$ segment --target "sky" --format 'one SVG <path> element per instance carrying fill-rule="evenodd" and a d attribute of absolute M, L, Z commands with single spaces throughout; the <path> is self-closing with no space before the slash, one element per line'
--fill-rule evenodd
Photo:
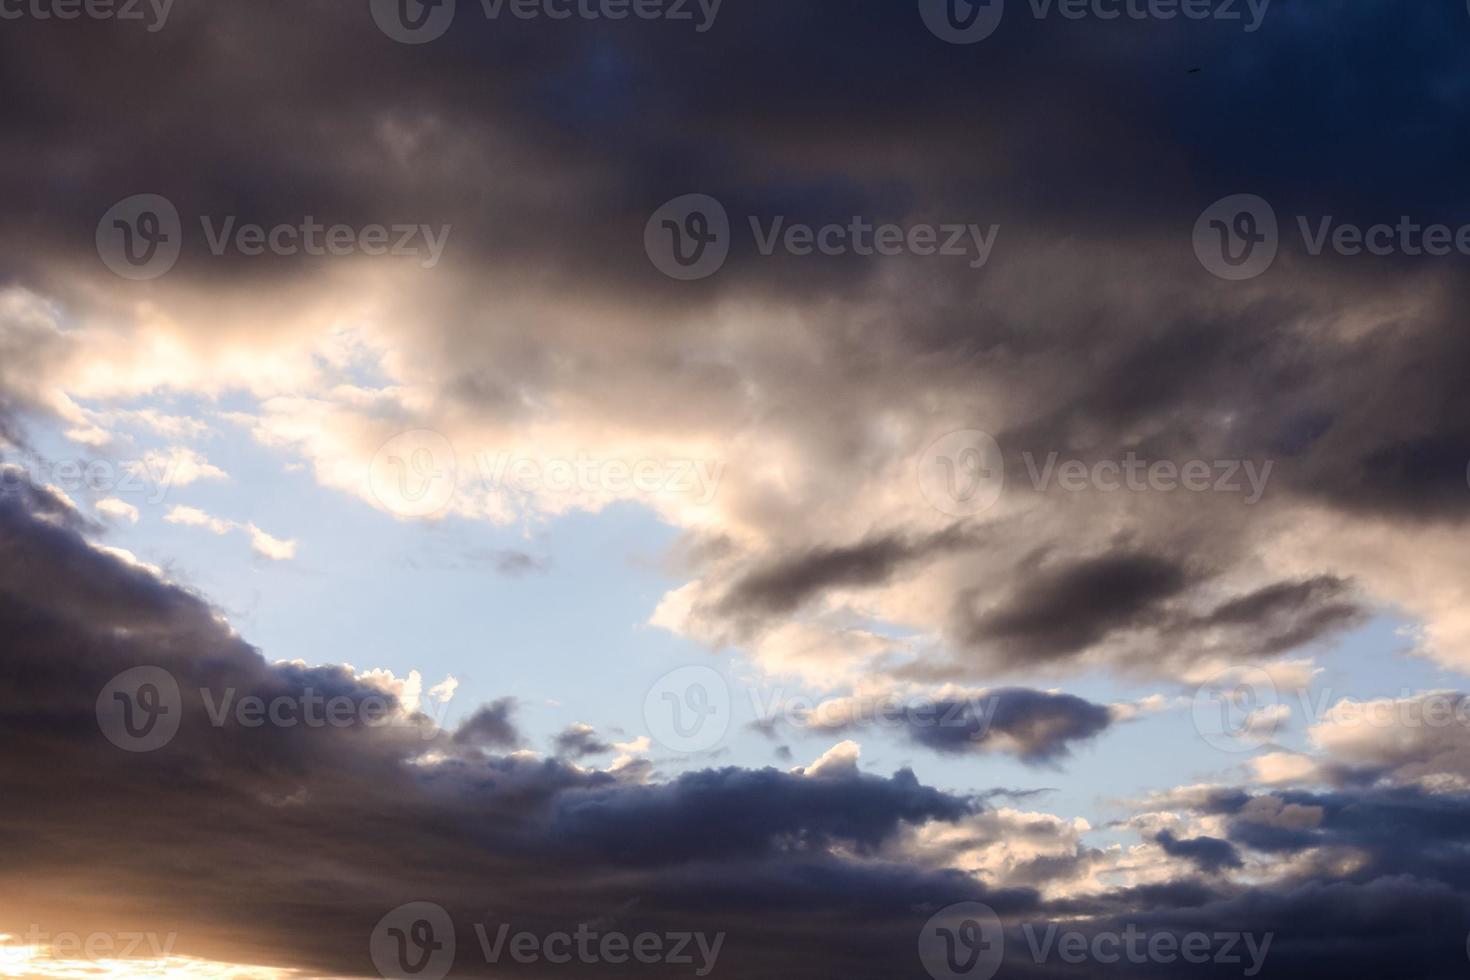
<path fill-rule="evenodd" d="M 1470 442 L 1467 146 L 1469 8 L 1455 0 L 906 0 L 860 5 L 834 0 L 351 0 L 0 3 L 0 652 L 1 977 L 989 977 L 1462 976 L 1470 966 Z"/>

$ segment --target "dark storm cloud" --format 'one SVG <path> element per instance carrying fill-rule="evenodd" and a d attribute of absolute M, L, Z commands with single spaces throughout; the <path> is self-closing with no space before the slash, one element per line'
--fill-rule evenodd
<path fill-rule="evenodd" d="M 453 32 L 425 49 L 396 45 L 376 31 L 364 3 L 182 3 L 156 35 L 94 21 L 8 21 L 0 35 L 1 278 L 109 317 L 200 289 L 206 308 L 253 314 L 320 263 L 208 255 L 198 216 L 256 222 L 453 222 L 449 262 L 414 301 L 429 311 L 411 349 L 437 365 L 452 409 L 504 421 L 577 393 L 600 420 L 772 425 L 820 481 L 803 511 L 794 489 L 743 503 L 774 545 L 734 575 L 728 615 L 780 619 L 831 590 L 882 585 L 956 553 L 881 525 L 829 542 L 811 511 L 854 504 L 839 492 L 890 462 L 878 448 L 894 414 L 991 426 L 1006 445 L 1277 459 L 1281 495 L 1356 519 L 1458 528 L 1470 512 L 1467 296 L 1460 264 L 1304 256 L 1289 239 L 1277 267 L 1250 287 L 1211 281 L 1189 252 L 1187 229 L 1214 198 L 1247 189 L 1273 200 L 1288 231 L 1297 212 L 1361 221 L 1470 220 L 1470 107 L 1462 80 L 1470 27 L 1461 4 L 1358 0 L 1276 5 L 1259 33 L 1205 23 L 1010 19 L 981 50 L 936 42 L 909 3 L 730 3 L 711 33 L 645 22 L 483 22 L 466 2 Z M 7 777 L 7 888 L 31 918 L 103 917 L 114 899 L 147 930 L 178 926 L 183 950 L 277 959 L 317 973 L 366 972 L 365 935 L 386 908 L 421 898 L 477 913 L 491 904 L 543 925 L 599 919 L 731 932 L 727 966 L 735 976 L 892 976 L 911 974 L 916 929 L 935 907 L 981 896 L 1010 917 L 1079 911 L 1153 927 L 1277 931 L 1266 976 L 1444 976 L 1462 974 L 1466 917 L 1462 798 L 1357 788 L 1282 797 L 1323 820 L 1263 823 L 1240 790 L 1220 794 L 1233 848 L 1300 857 L 1310 846 L 1345 849 L 1285 888 L 1172 881 L 1045 908 L 1033 891 L 989 892 L 968 877 L 864 857 L 904 827 L 964 816 L 972 802 L 920 785 L 911 774 L 814 778 L 726 769 L 647 787 L 550 761 L 482 757 L 465 742 L 506 743 L 510 724 L 492 705 L 458 742 L 423 721 L 374 730 L 215 729 L 196 704 L 179 739 L 152 755 L 126 756 L 100 739 L 92 712 L 100 686 L 125 666 L 161 664 L 190 686 L 285 695 L 309 686 L 362 702 L 377 693 L 342 669 L 270 666 L 195 596 L 84 545 L 64 502 L 33 488 L 0 496 L 0 731 Z M 1065 662 L 1131 632 L 1152 631 L 1172 653 L 1211 628 L 1240 634 L 1240 649 L 1278 654 L 1352 624 L 1363 607 L 1335 575 L 1304 582 L 1262 582 L 1217 605 L 1184 602 L 1263 545 L 1247 512 L 1212 510 L 1194 524 L 1152 499 L 1121 518 L 1150 532 L 1150 543 L 1037 564 L 1018 557 L 984 580 L 956 582 L 948 639 L 981 668 Z M 1003 244 L 986 270 L 757 255 L 745 236 L 719 277 L 694 286 L 661 279 L 639 251 L 643 224 L 657 204 L 693 189 L 718 195 L 743 233 L 745 218 L 1000 221 Z M 166 194 L 186 217 L 185 258 L 165 282 L 123 287 L 99 271 L 92 234 L 107 206 L 141 190 Z M 532 322 L 486 329 L 512 297 L 547 315 L 572 295 L 637 322 L 577 335 Z M 43 343 L 4 346 L 2 405 L 51 405 L 23 382 L 46 375 Z M 1045 753 L 1098 723 L 1086 710 L 1019 715 L 1013 736 Z M 779 327 L 731 344 L 724 312 L 784 303 Z M 1026 528 L 1027 549 L 1075 545 L 1092 513 Z M 1020 964 L 1005 975 L 1108 975 L 1109 967 Z"/>
<path fill-rule="evenodd" d="M 508 749 L 516 747 L 522 739 L 512 719 L 517 703 L 515 698 L 507 697 L 481 707 L 455 731 L 453 738 L 456 743 L 484 748 Z"/>
<path fill-rule="evenodd" d="M 863 717 L 832 724 L 823 723 L 820 710 L 808 724 L 816 730 L 834 732 L 897 724 L 907 739 L 943 755 L 994 752 L 1008 753 L 1031 765 L 1053 763 L 1067 756 L 1075 744 L 1087 742 L 1108 730 L 1115 721 L 1111 709 L 1068 694 L 1007 687 L 987 692 L 965 700 L 940 700 L 875 712 L 880 717 Z"/>
<path fill-rule="evenodd" d="M 819 549 L 803 554 L 785 557 L 775 564 L 755 569 L 734 584 L 719 604 L 719 611 L 733 616 L 746 612 L 769 615 L 793 612 L 812 596 L 833 588 L 871 586 L 885 583 L 906 564 L 976 545 L 978 540 L 974 534 L 957 525 L 942 532 L 920 538 L 886 535 L 872 538 L 851 546 Z"/>
<path fill-rule="evenodd" d="M 973 701 L 957 705 L 940 703 L 938 717 L 942 719 L 957 707 L 963 720 L 959 726 L 939 725 L 909 728 L 910 736 L 920 743 L 943 753 L 964 753 L 972 743 L 984 750 L 989 742 L 1002 741 L 1024 761 L 1035 763 L 1052 761 L 1068 755 L 1073 744 L 1091 740 L 1106 731 L 1114 719 L 1108 708 L 1068 694 L 1009 688 L 990 692 L 978 704 Z"/>
<path fill-rule="evenodd" d="M 1206 615 L 1181 625 L 1184 630 L 1205 630 L 1222 627 L 1246 631 L 1260 654 L 1273 655 L 1295 649 L 1362 624 L 1367 620 L 1369 611 L 1356 589 L 1349 583 L 1335 576 L 1321 576 L 1310 580 L 1276 583 L 1224 603 Z"/>
<path fill-rule="evenodd" d="M 842 858 L 849 847 L 870 853 L 907 826 L 964 819 L 977 805 L 920 784 L 907 770 L 887 779 L 851 771 L 815 777 L 735 769 L 690 773 L 668 784 L 642 785 L 544 760 L 460 752 L 461 745 L 510 740 L 509 701 L 484 709 L 452 738 L 420 715 L 389 725 L 262 727 L 210 722 L 210 706 L 225 699 L 347 698 L 353 703 L 394 699 L 339 668 L 267 663 L 196 598 L 86 544 L 73 530 L 50 523 L 21 502 L 45 500 L 39 491 L 0 497 L 0 635 L 7 637 L 0 667 L 0 727 L 9 789 L 29 801 L 0 815 L 0 828 L 14 846 L 9 882 L 29 881 L 24 907 L 2 902 L 3 914 L 59 929 L 66 921 L 124 923 L 179 932 L 178 952 L 295 966 L 323 974 L 368 973 L 367 937 L 380 916 L 408 900 L 433 900 L 455 911 L 466 937 L 488 904 L 525 927 L 572 928 L 580 921 L 729 932 L 724 957 L 759 974 L 820 971 L 863 956 L 907 957 L 918 908 L 985 892 L 964 876 Z M 132 754 L 115 747 L 99 732 L 95 701 L 113 675 L 141 664 L 164 668 L 182 691 L 179 735 L 156 751 Z M 822 916 L 794 929 L 774 929 L 769 913 L 790 904 Z M 1031 907 L 1033 892 L 993 892 L 1002 907 Z M 84 897 L 105 892 L 125 910 Z M 414 763 L 430 751 L 445 756 L 436 764 Z"/>
<path fill-rule="evenodd" d="M 153 290 L 165 301 L 198 289 L 262 303 L 285 294 L 259 284 L 309 281 L 320 262 L 207 255 L 196 219 L 453 223 L 448 263 L 425 278 L 414 354 L 434 364 L 446 410 L 506 422 L 542 405 L 584 400 L 593 417 L 697 429 L 764 420 L 839 487 L 882 468 L 874 434 L 922 388 L 926 413 L 994 430 L 1005 446 L 1046 451 L 1081 446 L 1103 459 L 1136 449 L 1157 457 L 1269 458 L 1279 463 L 1272 491 L 1334 509 L 1412 522 L 1465 518 L 1470 406 L 1457 366 L 1466 361 L 1466 290 L 1442 265 L 1304 258 L 1289 244 L 1280 266 L 1250 288 L 1211 280 L 1189 249 L 1188 230 L 1205 204 L 1244 187 L 1274 200 L 1283 218 L 1315 208 L 1366 222 L 1413 210 L 1447 221 L 1470 216 L 1470 196 L 1449 160 L 1464 142 L 1465 100 L 1454 98 L 1467 26 L 1446 4 L 1336 3 L 1273 9 L 1261 31 L 1189 21 L 1108 22 L 1014 16 L 982 52 L 937 41 L 912 5 L 810 0 L 799 5 L 727 5 L 713 31 L 635 20 L 485 22 L 471 2 L 442 40 L 422 48 L 392 43 L 359 5 L 262 3 L 246 13 L 221 3 L 180 4 L 166 30 L 151 35 L 93 22 L 17 21 L 0 41 L 7 85 L 42 95 L 7 101 L 0 167 L 19 204 L 0 218 L 0 272 L 85 308 L 98 303 L 93 229 L 108 205 L 145 187 L 174 199 L 192 228 L 181 265 Z M 1115 556 L 1107 579 L 1062 570 L 981 613 L 958 582 L 947 636 L 971 669 L 1063 661 L 1157 618 L 1209 577 L 1164 566 L 1195 550 L 1219 571 L 1247 558 L 1247 514 L 1152 522 L 1160 505 L 1141 501 L 1130 519 L 1170 538 L 1136 562 Z M 860 539 L 823 540 L 801 506 L 773 498 L 746 502 L 742 515 L 770 518 L 769 540 L 704 608 L 750 631 L 839 589 L 884 585 L 954 556 L 957 549 L 885 524 Z M 936 264 L 756 255 L 745 217 L 843 223 L 858 213 L 872 220 L 1001 222 L 1004 243 L 983 273 Z M 663 200 L 695 189 L 723 199 L 740 231 L 729 266 L 707 284 L 671 283 L 640 254 L 643 223 Z M 552 315 L 570 296 L 608 313 L 595 341 L 567 326 L 494 328 L 495 312 L 510 298 Z M 1280 654 L 1351 624 L 1341 604 L 1260 636 L 1241 625 L 1240 652 Z M 722 303 L 776 303 L 813 321 L 732 342 L 714 314 Z M 1402 156 L 1360 146 L 1361 126 L 1413 146 L 1433 131 L 1436 151 Z M 98 64 L 108 67 L 106 100 L 74 86 Z M 1001 408 L 980 411 L 969 393 L 994 390 Z M 1079 600 L 1075 616 L 1049 617 L 1066 595 Z M 752 45 L 770 62 L 753 70 Z"/>
<path fill-rule="evenodd" d="M 594 730 L 587 726 L 572 726 L 559 733 L 553 741 L 558 757 L 581 759 L 589 756 L 607 753 L 613 751 L 613 746 L 599 738 Z"/>
<path fill-rule="evenodd" d="M 1121 628 L 1137 626 L 1150 619 L 1163 620 L 1162 603 L 1184 591 L 1192 577 L 1181 563 L 1154 555 L 1135 553 L 1118 553 L 1078 561 L 1055 571 L 1044 571 L 1019 584 L 1011 598 L 999 608 L 977 615 L 963 605 L 957 612 L 966 620 L 961 630 L 970 645 L 993 644 L 1005 651 L 1005 658 L 1013 663 L 1057 659 L 1082 651 Z"/>
<path fill-rule="evenodd" d="M 1189 563 L 1123 546 L 1094 558 L 1058 560 L 1049 555 L 1034 555 L 1016 564 L 1015 584 L 996 607 L 976 611 L 973 596 L 961 595 L 950 627 L 958 644 L 993 655 L 1003 665 L 1020 666 L 1062 661 L 1079 656 L 1111 638 L 1141 635 L 1173 649 L 1207 635 L 1232 636 L 1245 656 L 1275 656 L 1340 633 L 1365 621 L 1368 611 L 1354 584 L 1334 576 L 1277 582 L 1223 601 L 1199 613 L 1184 608 L 1181 600 L 1216 574 L 1200 561 Z"/>
<path fill-rule="evenodd" d="M 902 824 L 919 824 L 931 820 L 956 821 L 974 812 L 968 802 L 919 784 L 912 772 L 903 769 L 888 780 L 865 775 L 801 777 L 771 769 L 756 771 L 731 768 L 684 774 L 669 783 L 631 794 L 617 790 L 597 789 L 565 794 L 556 805 L 550 833 L 569 850 L 613 851 L 630 863 L 664 864 L 696 860 L 762 858 L 794 849 L 824 851 L 835 841 L 845 841 L 866 853 L 891 838 Z"/>
<path fill-rule="evenodd" d="M 96 695 L 118 671 L 147 663 L 170 671 L 186 695 L 202 687 L 239 697 L 393 699 L 339 668 L 267 663 L 195 597 L 90 546 L 74 530 L 49 519 L 43 490 L 0 499 L 1 634 L 0 725 L 8 785 L 27 805 L 4 810 L 0 828 L 14 845 L 6 880 L 26 883 L 24 909 L 0 902 L 2 912 L 57 930 L 75 923 L 179 932 L 178 952 L 301 968 L 322 975 L 367 973 L 366 937 L 384 912 L 410 900 L 444 905 L 473 950 L 474 925 L 510 920 L 518 928 L 556 930 L 591 920 L 631 932 L 678 929 L 728 933 L 721 966 L 748 976 L 886 976 L 911 971 L 915 936 L 930 913 L 956 901 L 985 900 L 1012 923 L 1079 911 L 1161 932 L 1196 927 L 1275 930 L 1270 975 L 1298 975 L 1314 945 L 1348 933 L 1366 962 L 1442 963 L 1423 946 L 1464 911 L 1468 869 L 1457 855 L 1468 821 L 1462 798 L 1400 793 L 1281 794 L 1279 805 L 1263 810 L 1241 791 L 1219 790 L 1201 803 L 1229 820 L 1231 846 L 1284 854 L 1342 846 L 1371 856 L 1352 872 L 1305 872 L 1276 892 L 1182 882 L 1046 904 L 1033 889 L 1088 873 L 1105 856 L 1089 848 L 1030 859 L 1015 869 L 1007 889 L 986 888 L 967 875 L 906 865 L 888 852 L 903 831 L 933 822 L 958 826 L 986 814 L 978 802 L 924 786 L 907 770 L 886 778 L 838 768 L 812 777 L 769 770 L 713 769 L 647 785 L 546 760 L 472 753 L 420 716 L 382 727 L 315 728 L 211 724 L 207 700 L 184 696 L 179 736 L 157 751 L 132 755 L 114 747 L 97 730 Z M 1411 931 L 1357 932 L 1366 911 L 1391 898 L 1431 917 Z M 1007 967 L 1019 976 L 1082 975 L 1082 967 L 1030 963 L 1018 944 Z M 1024 739 L 1036 694 L 1029 692 L 995 720 Z M 1319 823 L 1280 817 L 1293 804 L 1325 812 Z M 1199 839 L 1175 843 L 1198 862 Z M 471 954 L 459 964 L 470 975 L 482 969 Z M 487 710 L 508 723 L 503 702 Z"/>
<path fill-rule="evenodd" d="M 1187 859 L 1206 872 L 1217 872 L 1223 869 L 1240 868 L 1243 864 L 1234 846 L 1229 841 L 1205 836 L 1183 839 L 1179 838 L 1170 831 L 1166 830 L 1156 835 L 1155 840 L 1168 855 Z"/>
<path fill-rule="evenodd" d="M 1320 848 L 1329 855 L 1335 851 L 1355 855 L 1355 868 L 1343 876 L 1362 883 L 1386 875 L 1414 875 L 1460 889 L 1470 888 L 1470 859 L 1463 854 L 1469 832 L 1470 797 L 1463 794 L 1430 794 L 1419 788 L 1406 787 L 1393 789 L 1363 788 L 1320 793 L 1293 790 L 1251 797 L 1224 811 L 1230 815 L 1228 836 L 1234 844 L 1274 855 L 1296 854 Z"/>

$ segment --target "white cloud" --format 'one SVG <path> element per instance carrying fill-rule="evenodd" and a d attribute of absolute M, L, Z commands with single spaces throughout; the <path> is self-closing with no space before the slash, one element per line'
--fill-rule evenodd
<path fill-rule="evenodd" d="M 197 508 L 179 505 L 171 509 L 164 517 L 165 522 L 179 525 L 204 528 L 217 535 L 224 535 L 240 526 L 236 523 L 215 517 Z"/>
<path fill-rule="evenodd" d="M 246 529 L 250 535 L 253 551 L 262 557 L 275 561 L 291 560 L 296 556 L 297 542 L 293 540 L 285 540 L 274 537 L 253 524 L 247 524 Z"/>
<path fill-rule="evenodd" d="M 151 451 L 145 454 L 141 465 L 143 472 L 159 484 L 165 486 L 187 486 L 202 480 L 228 480 L 228 473 L 211 463 L 201 454 L 191 448 L 176 446 L 169 448 L 167 452 Z"/>
<path fill-rule="evenodd" d="M 298 543 L 294 540 L 276 538 L 252 523 L 241 523 L 216 517 L 198 508 L 180 505 L 171 509 L 164 519 L 167 523 L 202 528 L 221 536 L 234 531 L 243 531 L 250 537 L 252 549 L 258 556 L 274 561 L 285 561 L 295 558 Z"/>
<path fill-rule="evenodd" d="M 140 518 L 140 513 L 137 507 L 117 498 L 106 498 L 95 503 L 95 509 L 100 513 L 121 520 L 136 524 Z"/>
<path fill-rule="evenodd" d="M 851 740 L 845 740 L 835 745 L 811 764 L 803 769 L 793 770 L 813 778 L 857 773 L 861 749 L 859 743 Z"/>

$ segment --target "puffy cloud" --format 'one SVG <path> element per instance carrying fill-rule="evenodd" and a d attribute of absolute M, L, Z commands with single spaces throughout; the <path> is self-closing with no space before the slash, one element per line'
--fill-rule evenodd
<path fill-rule="evenodd" d="M 274 537 L 252 523 L 241 523 L 216 517 L 200 509 L 183 505 L 176 505 L 165 515 L 164 520 L 169 523 L 201 528 L 221 536 L 236 531 L 244 531 L 250 537 L 252 549 L 258 556 L 274 561 L 286 561 L 295 558 L 297 542 Z"/>
<path fill-rule="evenodd" d="M 942 696 L 935 700 L 902 697 L 896 692 L 823 701 L 797 721 L 805 728 L 825 732 L 867 728 L 898 728 L 909 741 L 945 755 L 1002 751 L 1031 764 L 1054 762 L 1068 755 L 1074 744 L 1087 742 L 1105 732 L 1120 716 L 1114 710 L 1068 694 L 1017 688 L 962 692 L 963 696 Z"/>
<path fill-rule="evenodd" d="M 98 501 L 94 506 L 99 513 L 126 522 L 136 524 L 140 518 L 140 513 L 137 507 L 115 497 L 109 497 Z"/>

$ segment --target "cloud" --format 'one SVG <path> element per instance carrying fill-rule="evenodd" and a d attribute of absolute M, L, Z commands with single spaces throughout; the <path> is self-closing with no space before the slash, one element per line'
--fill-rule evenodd
<path fill-rule="evenodd" d="M 521 737 L 512 720 L 517 701 L 510 696 L 478 709 L 473 716 L 461 724 L 454 734 L 453 739 L 456 743 L 490 749 L 512 749 L 520 743 Z"/>
<path fill-rule="evenodd" d="M 224 535 L 240 526 L 233 522 L 214 517 L 197 508 L 177 504 L 164 517 L 165 522 L 185 526 L 203 528 L 217 535 Z"/>
<path fill-rule="evenodd" d="M 211 463 L 196 451 L 188 447 L 174 446 L 166 452 L 151 451 L 145 454 L 137 468 L 140 475 L 147 475 L 163 487 L 187 486 L 202 480 L 221 481 L 228 479 L 227 473 Z"/>
<path fill-rule="evenodd" d="M 594 727 L 584 724 L 576 724 L 565 729 L 555 737 L 554 742 L 558 757 L 576 759 L 607 753 L 613 750 L 614 746 L 598 738 Z"/>
<path fill-rule="evenodd" d="M 1165 830 L 1156 835 L 1155 839 L 1168 855 L 1187 859 L 1204 871 L 1212 873 L 1229 868 L 1239 868 L 1244 865 L 1235 848 L 1229 841 L 1203 836 L 1186 839 L 1177 838 L 1171 831 Z"/>
<path fill-rule="evenodd" d="M 1119 717 L 1114 710 L 1071 695 L 1018 688 L 972 691 L 963 697 L 934 700 L 906 700 L 896 695 L 831 699 L 820 703 L 800 721 L 804 728 L 824 732 L 897 727 L 909 741 L 943 755 L 996 752 L 1008 753 L 1029 764 L 1053 763 L 1069 755 L 1074 744 L 1084 743 L 1106 732 Z"/>
<path fill-rule="evenodd" d="M 433 53 L 389 42 L 361 12 L 264 0 L 264 9 L 180 4 L 164 35 L 26 22 L 0 38 L 6 74 L 54 97 L 5 100 L 3 173 L 18 205 L 0 215 L 0 435 L 23 453 L 22 412 L 95 447 L 137 425 L 189 441 L 213 404 L 277 460 L 380 510 L 371 461 L 401 431 L 434 429 L 455 448 L 453 515 L 505 525 L 636 502 L 691 543 L 655 623 L 794 677 L 915 687 L 937 705 L 946 686 L 1066 684 L 1077 678 L 1195 680 L 1226 665 L 1260 661 L 1301 678 L 1322 646 L 1384 609 L 1415 622 L 1414 651 L 1451 670 L 1470 668 L 1470 574 L 1464 562 L 1470 289 L 1453 263 L 1307 254 L 1289 233 L 1298 214 L 1370 222 L 1470 212 L 1463 172 L 1463 21 L 1457 5 L 1365 2 L 1283 12 L 1252 34 L 1181 19 L 1090 30 L 1054 19 L 1012 18 L 983 55 L 937 41 L 910 5 L 768 4 L 731 12 L 706 36 L 636 21 L 488 22 L 465 11 Z M 1164 817 L 1133 850 L 1104 853 L 1061 817 L 991 812 L 974 797 L 828 760 L 822 778 L 727 767 L 654 782 L 511 751 L 509 710 L 493 705 L 452 736 L 411 715 L 379 730 L 237 732 L 189 711 L 196 733 L 144 758 L 122 757 L 97 738 L 96 692 L 124 666 L 161 664 L 190 686 L 294 695 L 313 685 L 361 703 L 384 689 L 346 668 L 269 665 L 206 604 L 123 554 L 87 546 L 88 523 L 58 492 L 20 484 L 0 492 L 0 622 L 14 649 L 1 723 L 17 807 L 4 814 L 17 915 L 179 921 L 192 951 L 288 961 L 312 975 L 370 972 L 361 937 L 399 899 L 437 897 L 454 909 L 515 908 L 536 924 L 606 920 L 728 929 L 736 976 L 890 976 L 913 970 L 913 936 L 933 909 L 982 896 L 1002 913 L 1118 927 L 1280 930 L 1270 966 L 1283 975 L 1433 976 L 1464 960 L 1463 767 L 1453 728 L 1382 733 L 1342 716 L 1312 729 L 1310 750 L 1257 760 L 1269 792 L 1220 786 Z M 197 219 L 454 222 L 450 249 L 431 275 L 411 262 L 210 252 Z M 839 224 L 866 221 L 1000 223 L 996 252 L 983 271 L 932 256 L 763 256 L 744 233 L 748 218 Z M 1251 284 L 1216 282 L 1189 248 L 1194 216 L 1243 182 L 1276 204 L 1285 234 L 1276 267 Z M 741 233 L 719 275 L 701 284 L 668 281 L 640 253 L 644 223 L 661 203 L 696 188 L 724 201 Z M 1087 467 L 1124 460 L 1274 463 L 1263 494 L 1036 486 L 1029 466 L 1054 454 Z M 124 282 L 99 265 L 93 233 L 107 207 L 142 186 L 168 196 L 186 220 L 179 265 L 153 283 Z M 1120 720 L 1114 707 L 1031 693 L 1011 719 L 956 727 L 971 742 L 1053 760 Z M 927 498 L 917 474 L 936 439 L 981 428 L 1001 445 L 1005 482 L 994 508 L 959 518 Z M 507 485 L 483 459 L 574 464 L 584 456 L 653 467 L 652 490 L 596 475 L 587 486 Z M 145 466 L 173 486 L 227 476 L 197 450 L 170 446 Z M 295 544 L 189 507 L 174 523 L 249 535 L 258 554 L 286 558 Z M 1227 841 L 1245 867 L 1202 872 L 1197 853 L 1168 854 L 1160 830 L 1174 842 Z M 101 101 L 75 87 L 101 61 L 125 65 Z"/>
<path fill-rule="evenodd" d="M 245 531 L 250 538 L 252 549 L 258 556 L 274 561 L 286 561 L 295 558 L 297 541 L 276 538 L 252 523 L 241 523 L 215 517 L 197 508 L 177 504 L 165 515 L 164 520 L 169 523 L 202 528 L 221 536 L 236 531 Z"/>
<path fill-rule="evenodd" d="M 252 548 L 259 556 L 275 561 L 283 561 L 295 558 L 297 545 L 295 541 L 275 538 L 252 523 L 244 527 L 251 539 Z"/>
<path fill-rule="evenodd" d="M 94 506 L 99 513 L 135 525 L 141 517 L 138 508 L 115 497 L 109 497 L 98 501 Z"/>

